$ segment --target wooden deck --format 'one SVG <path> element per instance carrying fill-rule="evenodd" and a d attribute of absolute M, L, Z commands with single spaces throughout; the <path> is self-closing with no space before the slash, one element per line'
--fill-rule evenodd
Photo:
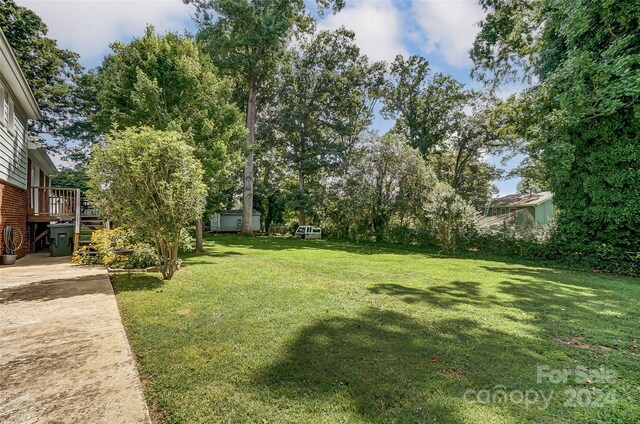
<path fill-rule="evenodd" d="M 29 222 L 68 221 L 76 219 L 78 212 L 78 207 L 81 203 L 80 200 L 81 195 L 79 190 L 75 189 L 50 187 L 30 187 L 28 193 L 28 218 Z"/>
<path fill-rule="evenodd" d="M 41 214 L 29 214 L 27 218 L 27 222 L 32 223 L 54 222 L 61 221 L 74 221 L 74 216 L 68 217 L 59 215 Z"/>
<path fill-rule="evenodd" d="M 80 237 L 83 228 L 88 228 L 92 231 L 104 225 L 103 221 L 99 218 L 99 213 L 82 194 L 79 189 L 48 187 L 29 187 L 28 192 L 28 212 L 27 222 L 33 225 L 34 231 L 32 243 L 46 236 L 43 232 L 47 229 L 41 224 L 55 222 L 66 222 L 75 224 L 74 239 L 74 250 L 78 249 L 82 241 Z"/>

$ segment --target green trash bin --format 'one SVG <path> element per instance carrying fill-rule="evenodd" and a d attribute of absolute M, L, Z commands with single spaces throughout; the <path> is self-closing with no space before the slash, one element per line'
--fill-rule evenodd
<path fill-rule="evenodd" d="M 50 235 L 49 233 L 50 245 L 50 256 L 68 256 L 72 255 L 75 229 L 75 224 L 60 223 L 62 224 L 50 224 L 49 227 Z"/>

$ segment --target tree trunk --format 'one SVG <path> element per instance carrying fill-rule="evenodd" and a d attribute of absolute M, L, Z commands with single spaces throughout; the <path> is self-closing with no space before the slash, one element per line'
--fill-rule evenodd
<path fill-rule="evenodd" d="M 304 199 L 305 188 L 304 183 L 304 176 L 301 168 L 299 168 L 298 171 L 299 187 L 299 191 L 301 195 L 301 199 Z M 305 225 L 305 209 L 303 205 L 299 210 L 299 225 Z"/>
<path fill-rule="evenodd" d="M 253 235 L 252 224 L 253 200 L 254 170 L 254 160 L 253 147 L 255 139 L 255 131 L 257 104 L 257 81 L 249 81 L 249 93 L 247 109 L 247 128 L 248 132 L 246 141 L 248 152 L 244 174 L 243 203 L 243 215 L 240 234 L 247 236 Z"/>
<path fill-rule="evenodd" d="M 195 224 L 195 228 L 196 248 L 196 252 L 200 253 L 204 252 L 203 245 L 203 222 L 201 217 L 200 217 L 196 219 Z"/>
<path fill-rule="evenodd" d="M 179 234 L 176 239 L 172 241 L 164 240 L 156 240 L 156 246 L 159 262 L 159 269 L 162 274 L 164 280 L 171 280 L 175 272 L 178 268 L 178 256 Z"/>
<path fill-rule="evenodd" d="M 376 216 L 373 220 L 373 224 L 375 236 L 375 241 L 378 242 L 383 242 L 384 240 L 384 224 L 382 219 Z"/>
<path fill-rule="evenodd" d="M 461 164 L 463 151 L 462 147 L 459 147 L 458 150 L 454 167 L 454 173 L 451 185 L 454 189 L 454 190 L 457 194 L 459 190 L 459 181 L 461 174 L 461 168 L 462 168 Z"/>

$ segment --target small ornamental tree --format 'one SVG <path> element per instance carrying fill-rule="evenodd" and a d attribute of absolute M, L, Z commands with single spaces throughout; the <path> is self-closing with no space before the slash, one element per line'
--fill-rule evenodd
<path fill-rule="evenodd" d="M 202 166 L 194 156 L 193 148 L 187 144 L 186 137 L 176 131 L 161 131 L 143 127 L 114 132 L 108 135 L 104 143 L 95 147 L 88 169 L 91 201 L 99 208 L 104 216 L 132 229 L 138 236 L 153 240 L 156 247 L 163 279 L 170 280 L 178 267 L 177 256 L 181 230 L 204 212 L 207 191 L 204 183 Z"/>

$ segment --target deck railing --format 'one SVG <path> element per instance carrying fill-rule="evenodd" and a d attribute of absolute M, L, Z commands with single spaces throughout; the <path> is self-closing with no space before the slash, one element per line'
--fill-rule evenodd
<path fill-rule="evenodd" d="M 28 202 L 29 214 L 33 216 L 52 216 L 61 219 L 70 220 L 75 219 L 77 206 L 78 190 L 66 188 L 44 187 L 30 187 L 28 194 Z"/>
<path fill-rule="evenodd" d="M 87 199 L 83 197 L 80 189 L 61 188 L 51 187 L 28 187 L 28 209 L 29 219 L 35 222 L 68 221 L 73 221 L 75 225 L 74 238 L 74 251 L 80 247 L 80 233 L 83 220 L 93 221 L 99 216 L 99 211 L 91 205 Z M 108 229 L 108 222 L 106 226 Z"/>
<path fill-rule="evenodd" d="M 49 187 L 29 187 L 28 200 L 29 215 L 34 216 L 46 216 L 55 217 L 62 220 L 74 220 L 78 217 L 93 217 L 98 216 L 98 210 L 93 207 L 78 189 Z"/>
<path fill-rule="evenodd" d="M 80 208 L 80 213 L 81 217 L 97 217 L 99 216 L 99 212 L 97 208 L 96 208 L 91 204 L 87 198 L 83 197 L 81 197 Z"/>

